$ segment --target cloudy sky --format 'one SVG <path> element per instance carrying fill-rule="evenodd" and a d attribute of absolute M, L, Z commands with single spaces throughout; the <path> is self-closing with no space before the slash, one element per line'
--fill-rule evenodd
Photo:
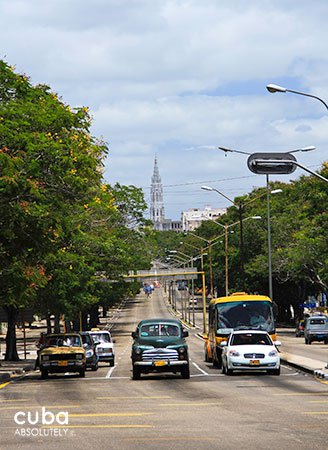
<path fill-rule="evenodd" d="M 148 201 L 150 180 L 156 154 L 164 189 L 166 218 L 178 219 L 182 210 L 209 205 L 216 207 L 227 207 L 227 201 L 214 192 L 201 191 L 200 186 L 206 184 L 218 189 L 230 197 L 249 192 L 254 186 L 265 186 L 265 177 L 251 173 L 246 166 L 247 156 L 239 154 L 226 155 L 216 147 L 225 146 L 251 153 L 261 151 L 286 151 L 314 144 L 316 151 L 296 154 L 298 161 L 316 171 L 327 158 L 328 114 L 324 106 L 317 100 L 294 94 L 271 94 L 265 89 L 268 83 L 280 84 L 288 88 L 316 95 L 328 102 L 328 0 L 172 0 L 0 0 L 0 58 L 30 77 L 33 84 L 42 83 L 49 85 L 70 106 L 88 106 L 94 119 L 92 133 L 108 142 L 110 150 L 104 174 L 106 182 L 136 185 L 143 188 Z M 287 182 L 292 176 L 286 175 L 279 179 Z M 292 177 L 298 177 L 303 173 L 298 169 Z"/>

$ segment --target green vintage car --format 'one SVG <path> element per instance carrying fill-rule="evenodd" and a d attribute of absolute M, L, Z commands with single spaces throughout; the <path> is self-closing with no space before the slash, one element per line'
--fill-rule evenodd
<path fill-rule="evenodd" d="M 188 348 L 185 338 L 188 336 L 188 331 L 183 330 L 182 326 L 179 320 L 173 319 L 158 318 L 143 320 L 138 324 L 136 331 L 132 332 L 133 342 L 131 356 L 132 360 L 133 380 L 140 379 L 141 373 L 162 372 L 166 372 L 181 373 L 182 378 L 189 379 L 190 375 Z"/>

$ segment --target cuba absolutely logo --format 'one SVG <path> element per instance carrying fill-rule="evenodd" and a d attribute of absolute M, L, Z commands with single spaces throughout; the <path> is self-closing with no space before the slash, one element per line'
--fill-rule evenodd
<path fill-rule="evenodd" d="M 69 417 L 68 412 L 61 411 L 56 414 L 48 410 L 44 407 L 42 407 L 41 411 L 18 411 L 14 416 L 14 422 L 22 428 L 16 428 L 15 435 L 26 436 L 54 436 L 59 437 L 67 435 L 68 429 L 62 427 L 69 424 Z"/>

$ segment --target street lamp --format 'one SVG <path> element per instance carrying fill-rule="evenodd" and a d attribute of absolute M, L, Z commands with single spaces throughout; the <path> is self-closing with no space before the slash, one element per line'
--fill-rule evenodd
<path fill-rule="evenodd" d="M 184 234 L 187 235 L 191 235 L 201 240 L 206 242 L 208 245 L 209 264 L 210 282 L 210 292 L 213 299 L 214 290 L 213 287 L 213 277 L 212 258 L 212 240 L 208 240 L 194 233 L 190 232 Z"/>
<path fill-rule="evenodd" d="M 319 97 L 317 96 L 302 92 L 289 89 L 286 88 L 275 84 L 268 84 L 266 87 L 269 92 L 272 93 L 280 92 L 284 93 L 288 92 L 309 97 L 314 98 L 320 101 L 326 108 L 328 111 L 328 106 L 326 102 Z"/>
<path fill-rule="evenodd" d="M 225 229 L 225 286 L 226 296 L 230 295 L 229 294 L 228 282 L 229 278 L 228 257 L 228 229 L 233 226 L 239 224 L 239 221 L 228 225 L 229 224 L 222 224 L 219 222 L 213 221 L 213 223 L 217 224 Z M 242 221 L 245 221 L 251 219 L 258 220 L 262 218 L 261 216 L 253 216 L 242 219 Z"/>
<path fill-rule="evenodd" d="M 206 186 L 201 186 L 201 189 L 208 191 L 214 191 L 225 198 L 233 204 L 238 210 L 239 219 L 240 227 L 240 273 L 242 282 L 246 281 L 245 280 L 244 265 L 244 249 L 243 228 L 243 215 L 245 206 L 266 195 L 266 192 L 263 193 L 245 202 L 239 202 L 237 203 L 226 195 L 217 189 L 212 187 Z M 235 150 L 229 149 L 223 147 L 219 147 L 220 149 L 224 149 L 224 151 L 235 152 Z M 236 152 L 245 154 L 245 152 L 236 151 Z M 271 193 L 276 193 L 279 191 L 271 191 Z"/>

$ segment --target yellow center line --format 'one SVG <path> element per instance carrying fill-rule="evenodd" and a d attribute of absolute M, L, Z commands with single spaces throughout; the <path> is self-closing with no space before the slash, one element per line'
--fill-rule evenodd
<path fill-rule="evenodd" d="M 318 400 L 316 401 L 308 401 L 308 403 L 328 403 L 328 400 Z"/>
<path fill-rule="evenodd" d="M 136 400 L 143 399 L 169 399 L 173 397 L 169 396 L 141 396 L 137 397 L 125 396 L 126 397 L 122 396 L 118 397 L 96 397 L 96 399 L 105 400 L 114 400 L 119 399 L 117 400 L 126 399 Z"/>
<path fill-rule="evenodd" d="M 318 396 L 316 395 L 324 396 L 328 396 L 328 393 L 326 392 L 324 393 L 320 392 L 316 393 L 312 393 L 306 392 L 308 393 L 297 393 L 283 394 L 285 393 L 279 394 L 273 394 L 271 395 L 278 396 Z"/>
<path fill-rule="evenodd" d="M 0 384 L 0 389 L 4 388 L 6 386 L 11 383 L 9 382 L 11 381 Z"/>
<path fill-rule="evenodd" d="M 75 413 L 69 414 L 69 417 L 119 417 L 138 416 L 142 416 L 151 415 L 154 413 L 150 413 L 146 412 L 148 413 L 79 413 L 73 414 Z"/>
<path fill-rule="evenodd" d="M 158 405 L 161 406 L 203 406 L 218 405 L 222 405 L 222 402 L 215 402 L 211 403 L 207 402 L 209 403 L 163 403 Z"/>
<path fill-rule="evenodd" d="M 327 415 L 328 413 L 328 411 L 322 411 L 320 412 L 306 412 L 300 413 L 303 415 Z"/>
<path fill-rule="evenodd" d="M 2 400 L 1 399 L 0 404 L 10 402 L 21 402 L 30 401 L 30 399 L 15 399 L 11 400 Z"/>

